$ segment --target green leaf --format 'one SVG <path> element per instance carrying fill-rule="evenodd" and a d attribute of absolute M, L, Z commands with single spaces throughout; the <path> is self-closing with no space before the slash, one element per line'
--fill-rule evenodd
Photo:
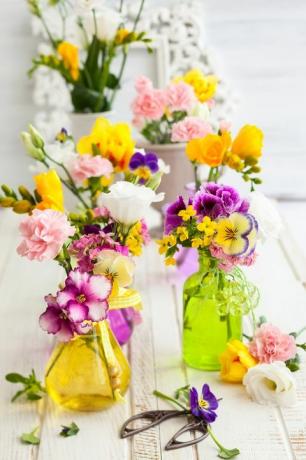
<path fill-rule="evenodd" d="M 304 350 L 305 352 L 306 350 L 306 343 L 302 343 L 304 344 L 296 344 L 296 346 Z"/>
<path fill-rule="evenodd" d="M 27 393 L 27 399 L 31 401 L 35 401 L 41 399 L 42 399 L 42 395 L 35 393 Z"/>
<path fill-rule="evenodd" d="M 28 433 L 23 433 L 20 438 L 22 442 L 28 444 L 37 445 L 40 443 L 40 439 L 36 436 L 37 430 L 38 432 L 39 427 L 36 427 L 32 432 Z"/>
<path fill-rule="evenodd" d="M 224 459 L 230 459 L 240 454 L 239 448 L 238 450 L 237 448 L 231 449 L 227 449 L 223 448 L 219 450 L 218 457 Z"/>
<path fill-rule="evenodd" d="M 110 73 L 109 74 L 107 78 L 106 87 L 111 88 L 109 89 L 114 89 L 118 88 L 119 80 L 114 74 Z"/>
<path fill-rule="evenodd" d="M 59 432 L 60 436 L 64 437 L 68 437 L 76 435 L 79 431 L 79 427 L 74 423 L 76 422 L 72 422 L 69 426 L 66 426 L 62 425 L 62 429 L 60 433 Z"/>
<path fill-rule="evenodd" d="M 5 376 L 5 379 L 11 383 L 27 383 L 28 379 L 20 374 L 18 373 L 10 373 Z"/>
<path fill-rule="evenodd" d="M 76 112 L 96 112 L 105 111 L 109 109 L 109 104 L 108 100 L 104 97 L 99 107 L 97 109 L 97 103 L 100 97 L 100 92 L 86 88 L 85 86 L 75 85 L 71 93 L 72 102 Z"/>
<path fill-rule="evenodd" d="M 20 390 L 15 393 L 15 395 L 11 398 L 11 402 L 13 402 L 19 398 L 20 396 L 26 392 L 26 389 L 22 390 Z"/>

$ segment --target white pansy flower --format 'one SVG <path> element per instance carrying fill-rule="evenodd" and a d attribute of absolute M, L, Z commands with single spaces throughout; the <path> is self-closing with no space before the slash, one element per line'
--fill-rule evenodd
<path fill-rule="evenodd" d="M 156 194 L 153 190 L 144 186 L 136 185 L 126 181 L 119 181 L 110 187 L 110 193 L 102 193 L 99 197 L 99 206 L 103 206 L 107 208 L 114 220 L 125 225 L 132 225 L 141 219 L 146 217 L 150 205 L 154 202 L 162 201 L 164 197 L 163 193 Z"/>
<path fill-rule="evenodd" d="M 247 392 L 253 400 L 260 404 L 284 407 L 290 406 L 296 404 L 296 385 L 295 380 L 291 372 L 283 362 L 277 361 L 270 364 L 259 364 L 249 369 L 243 380 Z"/>
<path fill-rule="evenodd" d="M 159 171 L 164 174 L 169 174 L 170 172 L 170 165 L 166 164 L 163 159 L 159 158 L 158 159 L 158 163 Z"/>
<path fill-rule="evenodd" d="M 257 221 L 259 228 L 258 237 L 263 241 L 269 238 L 278 238 L 283 227 L 282 220 L 280 215 L 276 207 L 273 202 L 269 199 L 262 193 L 257 191 L 250 193 L 248 198 L 250 203 L 249 213 L 253 215 Z"/>

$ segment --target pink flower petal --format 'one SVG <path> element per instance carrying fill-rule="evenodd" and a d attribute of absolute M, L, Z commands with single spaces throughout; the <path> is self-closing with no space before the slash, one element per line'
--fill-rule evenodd
<path fill-rule="evenodd" d="M 57 334 L 56 335 L 56 336 L 59 341 L 66 342 L 70 341 L 73 337 L 74 333 L 73 334 L 73 330 L 69 322 L 67 321 L 62 321 L 61 328 Z"/>
<path fill-rule="evenodd" d="M 52 334 L 55 334 L 60 330 L 61 326 L 61 319 L 59 318 L 58 309 L 57 309 L 53 307 L 48 307 L 46 311 L 41 315 L 40 314 L 39 323 L 40 327 L 45 331 Z"/>
<path fill-rule="evenodd" d="M 106 299 L 110 294 L 112 288 L 112 284 L 110 280 L 104 276 L 100 275 L 93 275 L 90 279 L 88 288 L 89 288 L 90 293 L 92 297 L 93 296 L 97 299 Z"/>
<path fill-rule="evenodd" d="M 71 301 L 70 301 L 66 307 L 69 319 L 74 322 L 76 323 L 80 323 L 87 319 L 88 311 L 88 307 L 85 305 L 77 302 Z"/>
<path fill-rule="evenodd" d="M 106 314 L 108 309 L 108 302 L 104 301 L 100 302 L 90 302 L 88 305 L 89 310 L 88 317 L 90 320 L 95 321 L 100 321 L 106 318 Z"/>
<path fill-rule="evenodd" d="M 59 291 L 57 295 L 57 299 L 56 299 L 58 303 L 61 307 L 66 307 L 67 303 L 74 300 L 76 295 L 74 290 L 70 288 L 64 288 L 63 290 Z"/>

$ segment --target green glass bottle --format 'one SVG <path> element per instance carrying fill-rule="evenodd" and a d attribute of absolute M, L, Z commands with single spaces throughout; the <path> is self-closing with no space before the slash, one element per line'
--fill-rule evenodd
<path fill-rule="evenodd" d="M 208 371 L 216 371 L 220 369 L 219 355 L 225 350 L 227 342 L 232 338 L 242 340 L 242 316 L 239 308 L 232 314 L 228 306 L 228 294 L 232 295 L 231 284 L 235 285 L 236 292 L 241 281 L 239 277 L 236 279 L 235 275 L 228 276 L 225 272 L 216 267 L 216 260 L 212 259 L 204 250 L 199 252 L 199 270 L 188 278 L 184 284 L 183 297 L 184 312 L 183 335 L 183 357 L 186 364 L 191 367 Z"/>

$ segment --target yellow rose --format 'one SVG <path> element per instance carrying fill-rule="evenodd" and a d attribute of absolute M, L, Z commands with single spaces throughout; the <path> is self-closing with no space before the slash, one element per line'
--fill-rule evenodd
<path fill-rule="evenodd" d="M 193 139 L 187 143 L 186 152 L 187 155 L 190 160 L 200 164 L 206 164 L 212 167 L 216 167 L 222 165 L 223 158 L 226 152 L 229 148 L 231 143 L 231 137 L 228 132 L 224 132 L 221 136 L 214 134 L 207 134 L 204 138 L 198 139 Z"/>
<path fill-rule="evenodd" d="M 127 169 L 130 159 L 134 152 L 135 142 L 133 141 L 130 126 L 126 123 L 111 124 L 107 119 L 100 117 L 95 122 L 90 134 L 81 138 L 77 145 L 77 150 L 79 154 L 93 153 L 92 146 L 95 145 L 103 156 L 111 161 L 116 171 L 121 172 Z"/>
<path fill-rule="evenodd" d="M 244 125 L 241 129 L 234 140 L 232 146 L 232 153 L 243 159 L 249 157 L 258 158 L 262 155 L 263 141 L 263 132 L 259 128 L 254 125 Z"/>
<path fill-rule="evenodd" d="M 77 80 L 79 76 L 79 56 L 78 47 L 68 42 L 64 41 L 58 45 L 57 50 L 58 53 L 61 57 L 63 61 L 64 65 L 69 71 L 73 79 L 73 80 Z"/>
<path fill-rule="evenodd" d="M 192 69 L 184 75 L 183 79 L 185 82 L 193 87 L 195 94 L 198 100 L 203 103 L 211 99 L 214 95 L 216 91 L 218 83 L 218 80 L 216 76 L 212 75 L 205 76 L 199 69 Z"/>
<path fill-rule="evenodd" d="M 39 209 L 52 209 L 64 212 L 63 192 L 61 182 L 55 170 L 50 170 L 50 171 L 43 173 L 37 175 L 33 177 L 36 187 L 36 189 L 42 200 L 36 207 Z"/>
<path fill-rule="evenodd" d="M 222 353 L 220 357 L 221 367 L 221 371 L 220 375 L 222 380 L 227 382 L 234 383 L 241 383 L 248 369 L 256 365 L 257 363 L 256 359 L 250 354 L 248 348 L 240 341 L 236 339 L 232 339 L 227 345 L 226 350 Z"/>

